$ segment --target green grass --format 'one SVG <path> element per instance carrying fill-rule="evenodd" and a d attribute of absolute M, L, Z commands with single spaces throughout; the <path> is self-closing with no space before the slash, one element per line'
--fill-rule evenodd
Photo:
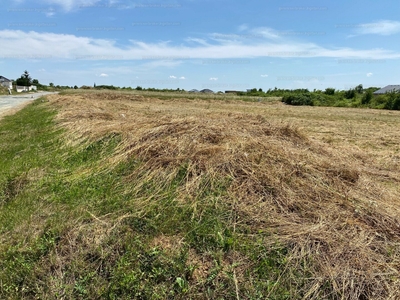
<path fill-rule="evenodd" d="M 278 243 L 271 243 L 267 248 L 263 239 L 268 239 L 268 235 L 252 238 L 251 229 L 245 224 L 234 226 L 235 222 L 231 207 L 221 200 L 225 196 L 230 183 L 229 178 L 212 179 L 205 176 L 196 198 L 183 201 L 177 197 L 187 175 L 185 163 L 171 180 L 149 179 L 142 161 L 132 157 L 112 168 L 106 162 L 121 141 L 121 137 L 115 134 L 74 146 L 65 145 L 65 132 L 56 125 L 54 119 L 56 113 L 39 99 L 19 112 L 0 120 L 0 299 L 188 299 L 192 298 L 225 299 L 247 298 L 252 299 L 300 299 L 302 294 L 296 294 L 303 284 L 302 279 L 307 273 L 307 268 L 299 269 L 294 273 L 289 273 L 288 249 Z M 246 283 L 236 288 L 236 268 Z M 166 238 L 171 245 L 163 247 L 158 241 Z M 202 276 L 198 274 L 203 265 L 207 265 Z"/>

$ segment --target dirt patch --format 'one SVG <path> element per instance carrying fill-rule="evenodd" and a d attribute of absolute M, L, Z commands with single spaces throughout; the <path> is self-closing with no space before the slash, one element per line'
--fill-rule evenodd
<path fill-rule="evenodd" d="M 0 120 L 4 117 L 9 115 L 13 115 L 14 114 L 25 107 L 31 103 L 31 101 L 28 101 L 18 105 L 11 108 L 0 108 Z"/>

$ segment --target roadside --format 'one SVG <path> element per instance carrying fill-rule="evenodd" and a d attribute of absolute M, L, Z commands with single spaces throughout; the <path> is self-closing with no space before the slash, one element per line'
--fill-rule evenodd
<path fill-rule="evenodd" d="M 43 96 L 49 95 L 51 94 L 55 94 L 58 92 L 39 92 L 37 93 L 22 94 L 12 95 L 4 95 L 0 96 L 0 119 L 5 116 L 8 115 L 14 114 L 16 112 L 21 109 L 32 101 Z"/>

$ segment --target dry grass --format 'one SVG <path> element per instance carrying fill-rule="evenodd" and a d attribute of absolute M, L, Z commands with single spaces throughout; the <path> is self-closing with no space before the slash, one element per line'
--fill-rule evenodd
<path fill-rule="evenodd" d="M 259 232 L 269 232 L 271 245 L 277 240 L 290 248 L 288 266 L 282 275 L 290 279 L 306 260 L 313 263 L 307 266 L 310 275 L 300 289 L 305 299 L 333 298 L 354 299 L 400 299 L 400 151 L 399 112 L 370 110 L 310 107 L 289 107 L 277 102 L 249 103 L 231 100 L 181 99 L 163 100 L 125 93 L 105 92 L 92 92 L 70 95 L 53 95 L 48 97 L 51 105 L 59 110 L 58 123 L 68 129 L 68 142 L 77 144 L 87 139 L 95 140 L 111 133 L 122 134 L 122 141 L 113 157 L 105 158 L 104 165 L 109 166 L 136 156 L 146 163 L 137 172 L 145 172 L 150 179 L 174 178 L 183 164 L 187 166 L 186 182 L 180 189 L 178 200 L 195 206 L 198 195 L 217 179 L 229 179 L 228 194 L 219 200 L 231 209 L 232 222 L 237 234 L 245 239 L 256 238 Z M 246 258 L 234 251 L 228 259 L 236 261 L 239 266 L 235 272 L 239 290 L 244 287 L 251 288 L 243 279 L 247 268 Z M 201 279 L 211 263 L 192 252 L 192 257 L 200 266 L 195 275 Z M 174 242 L 182 237 L 163 237 L 152 242 L 174 252 Z M 326 283 L 331 287 L 331 295 L 326 294 Z M 242 232 L 240 228 L 249 228 L 251 232 Z"/>
<path fill-rule="evenodd" d="M 4 95 L 8 94 L 8 89 L 5 87 L 1 85 L 0 86 L 0 95 Z"/>

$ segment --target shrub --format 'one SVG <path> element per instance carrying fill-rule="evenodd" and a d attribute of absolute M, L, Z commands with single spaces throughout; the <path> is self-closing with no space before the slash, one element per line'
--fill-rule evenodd
<path fill-rule="evenodd" d="M 94 87 L 97 89 L 104 89 L 113 90 L 117 90 L 118 88 L 112 85 L 101 85 Z"/>
<path fill-rule="evenodd" d="M 373 94 L 371 90 L 368 90 L 363 96 L 361 102 L 364 105 L 369 104 L 371 101 L 373 97 Z"/>
<path fill-rule="evenodd" d="M 378 95 L 380 96 L 373 97 L 373 98 L 370 103 L 370 107 L 372 108 L 383 109 L 385 107 L 387 100 L 387 99 L 386 95 Z"/>
<path fill-rule="evenodd" d="M 329 106 L 335 101 L 331 99 L 335 99 L 331 96 L 329 96 L 325 94 L 320 94 L 314 93 L 310 96 L 312 96 L 312 99 L 313 105 L 318 106 Z"/>
<path fill-rule="evenodd" d="M 385 109 L 394 110 L 400 110 L 400 92 L 395 92 L 393 91 L 386 94 L 386 96 L 387 100 L 384 107 Z"/>
<path fill-rule="evenodd" d="M 335 93 L 335 89 L 333 88 L 326 88 L 324 93 L 327 95 L 334 95 Z"/>
<path fill-rule="evenodd" d="M 356 91 L 354 89 L 350 89 L 344 93 L 344 97 L 347 99 L 353 99 L 356 95 Z"/>
<path fill-rule="evenodd" d="M 311 94 L 307 93 L 304 93 L 300 94 L 294 94 L 286 95 L 282 98 L 282 102 L 283 102 L 290 105 L 307 105 L 312 106 L 313 104 L 313 102 L 311 98 Z"/>

